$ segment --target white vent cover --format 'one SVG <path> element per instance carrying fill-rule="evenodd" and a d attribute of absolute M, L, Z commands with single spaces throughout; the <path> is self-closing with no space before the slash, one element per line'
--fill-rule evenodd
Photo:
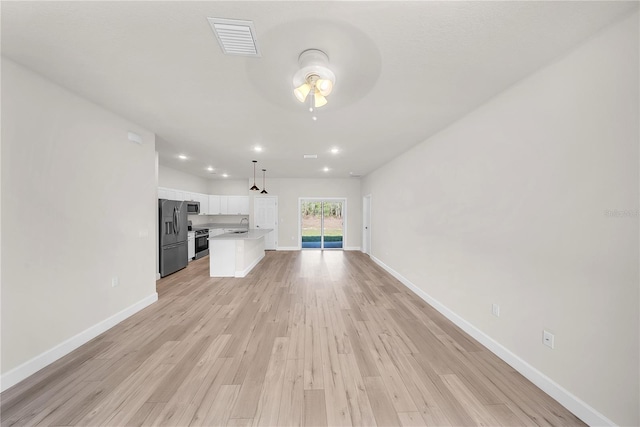
<path fill-rule="evenodd" d="M 207 18 L 218 41 L 224 53 L 230 55 L 252 56 L 257 57 L 261 57 L 256 40 L 256 33 L 252 21 L 237 20 L 218 18 L 211 18 Z"/>
<path fill-rule="evenodd" d="M 317 159 L 317 154 L 305 154 L 303 155 L 304 159 Z"/>

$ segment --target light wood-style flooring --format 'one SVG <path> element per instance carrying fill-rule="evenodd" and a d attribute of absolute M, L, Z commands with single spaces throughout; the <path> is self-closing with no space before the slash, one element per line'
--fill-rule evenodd
<path fill-rule="evenodd" d="M 87 426 L 135 426 L 139 425 L 322 426 L 525 425 L 584 425 L 581 421 L 450 322 L 360 252 L 324 251 L 269 252 L 247 278 L 209 279 L 207 258 L 190 263 L 189 267 L 158 282 L 159 301 L 0 395 L 2 426 L 22 425 Z"/>

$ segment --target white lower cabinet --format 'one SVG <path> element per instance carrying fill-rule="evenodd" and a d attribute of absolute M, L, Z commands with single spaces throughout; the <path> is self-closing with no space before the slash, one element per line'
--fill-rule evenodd
<path fill-rule="evenodd" d="M 195 231 L 189 231 L 188 234 L 188 260 L 191 261 L 195 256 Z"/>

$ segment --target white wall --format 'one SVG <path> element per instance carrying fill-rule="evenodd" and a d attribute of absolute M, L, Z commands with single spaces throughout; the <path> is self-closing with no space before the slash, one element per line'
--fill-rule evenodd
<path fill-rule="evenodd" d="M 592 409 L 620 425 L 639 425 L 639 238 L 638 211 L 639 171 L 639 77 L 638 13 L 593 38 L 562 59 L 520 82 L 455 124 L 364 178 L 362 194 L 372 193 L 372 254 L 426 293 L 583 401 Z M 542 346 L 542 331 L 546 328 L 555 334 L 555 350 Z M 491 316 L 491 303 L 500 304 L 501 317 Z M 606 211 L 625 211 L 617 216 Z"/>
<path fill-rule="evenodd" d="M 205 194 L 209 194 L 210 180 L 186 173 L 163 165 L 159 165 L 158 178 L 158 186 L 168 188 L 177 189 L 185 191 Z"/>
<path fill-rule="evenodd" d="M 7 387 L 96 333 L 157 299 L 154 278 L 156 214 L 155 140 L 152 133 L 62 88 L 2 57 L 2 250 L 2 337 L 2 388 Z M 140 145 L 127 141 L 128 130 L 141 134 L 144 143 Z M 113 276 L 119 277 L 119 286 L 112 287 Z"/>
<path fill-rule="evenodd" d="M 278 196 L 278 247 L 283 248 L 291 248 L 300 246 L 298 239 L 299 226 L 298 219 L 298 198 L 345 198 L 347 202 L 347 222 L 345 248 L 360 248 L 362 236 L 362 200 L 360 188 L 361 184 L 359 179 L 346 178 L 348 179 L 268 179 L 266 185 L 268 192 L 270 196 Z M 253 196 L 251 202 L 250 212 L 253 212 Z M 253 183 L 252 178 L 249 184 L 249 188 Z"/>
<path fill-rule="evenodd" d="M 211 180 L 209 184 L 209 194 L 220 195 L 240 195 L 244 196 L 249 195 L 249 189 L 252 184 L 247 185 L 247 180 L 228 180 Z"/>

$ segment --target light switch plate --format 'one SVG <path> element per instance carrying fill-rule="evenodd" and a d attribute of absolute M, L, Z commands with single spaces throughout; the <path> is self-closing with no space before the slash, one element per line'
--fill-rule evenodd
<path fill-rule="evenodd" d="M 554 349 L 554 336 L 551 332 L 544 330 L 543 333 L 543 344 L 551 348 L 552 349 Z"/>
<path fill-rule="evenodd" d="M 492 314 L 497 317 L 500 317 L 500 306 L 497 304 L 492 304 Z"/>

